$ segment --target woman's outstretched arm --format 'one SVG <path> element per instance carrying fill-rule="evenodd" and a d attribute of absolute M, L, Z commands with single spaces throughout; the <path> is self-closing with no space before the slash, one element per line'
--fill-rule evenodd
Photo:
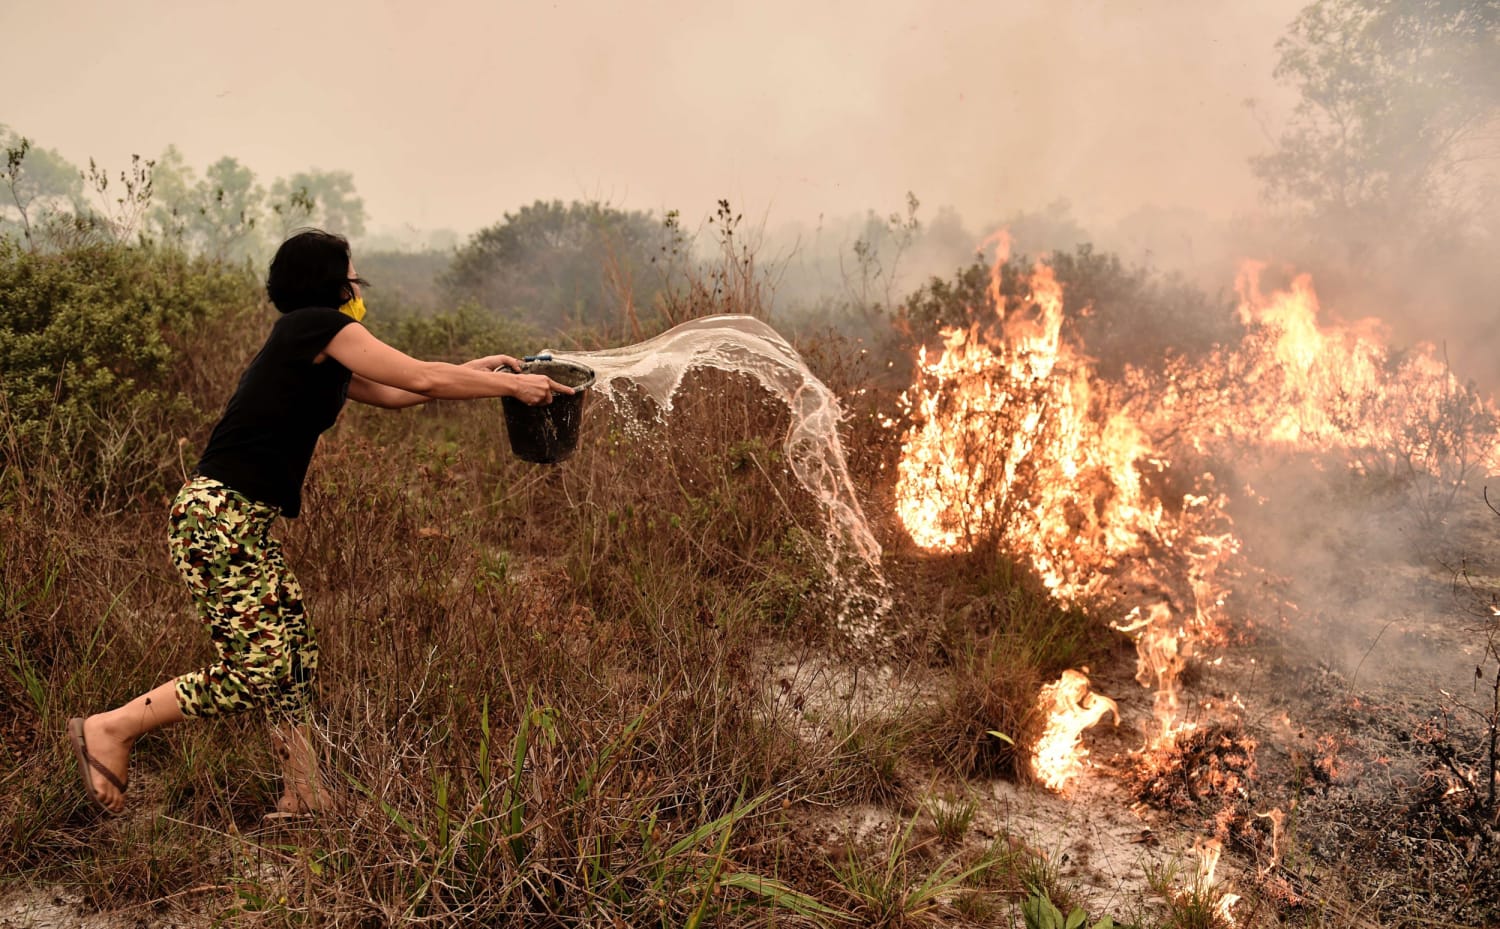
<path fill-rule="evenodd" d="M 381 406 L 410 406 L 428 399 L 464 399 L 511 396 L 530 404 L 549 403 L 553 392 L 573 394 L 573 389 L 541 375 L 494 371 L 485 363 L 493 361 L 505 366 L 516 361 L 508 356 L 491 356 L 463 365 L 417 360 L 380 341 L 361 325 L 356 323 L 345 326 L 329 343 L 325 353 L 354 373 L 349 392 L 355 400 Z"/>
<path fill-rule="evenodd" d="M 368 405 L 389 409 L 402 409 L 422 404 L 434 399 L 429 396 L 378 383 L 358 374 L 354 374 L 351 379 L 348 393 L 349 399 Z"/>

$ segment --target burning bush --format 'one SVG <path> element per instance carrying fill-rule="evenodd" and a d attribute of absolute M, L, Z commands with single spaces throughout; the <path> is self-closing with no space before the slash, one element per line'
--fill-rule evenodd
<path fill-rule="evenodd" d="M 907 426 L 897 467 L 896 511 L 915 543 L 944 553 L 989 549 L 1008 552 L 1031 566 L 1058 600 L 1126 614 L 1114 627 L 1136 639 L 1140 681 L 1157 692 L 1149 748 L 1169 746 L 1192 726 L 1182 722 L 1178 686 L 1196 649 L 1224 639 L 1221 613 L 1241 546 L 1226 491 L 1294 456 L 1321 456 L 1336 468 L 1403 472 L 1422 500 L 1451 499 L 1471 480 L 1500 466 L 1496 411 L 1471 387 L 1462 386 L 1428 346 L 1394 354 L 1373 322 L 1327 323 L 1305 275 L 1284 291 L 1262 293 L 1259 265 L 1247 264 L 1238 281 L 1240 338 L 1217 348 L 1173 357 L 1158 370 L 1127 366 L 1120 382 L 1101 376 L 1051 263 L 1018 270 L 1002 246 L 984 289 L 974 269 L 919 294 L 907 317 L 933 325 L 943 322 L 941 352 L 920 351 L 913 385 L 904 397 Z M 1085 683 L 1067 711 L 1074 734 L 1107 710 Z M 1095 266 L 1086 250 L 1069 269 Z M 971 301 L 955 320 L 958 301 Z"/>
<path fill-rule="evenodd" d="M 936 345 L 940 330 L 969 327 L 973 322 L 1023 310 L 1030 299 L 1029 281 L 1033 265 L 1046 265 L 1061 288 L 1064 338 L 1086 347 L 1095 373 L 1108 380 L 1121 380 L 1127 367 L 1158 371 L 1170 357 L 1201 359 L 1218 346 L 1233 342 L 1241 332 L 1231 304 L 1214 298 L 1179 277 L 1164 275 L 1144 267 L 1127 267 L 1118 256 L 1084 244 L 1071 251 L 1051 251 L 1036 262 L 1023 255 L 1003 257 L 998 292 L 993 287 L 995 268 L 981 259 L 957 271 L 951 280 L 934 277 L 907 298 L 898 317 L 912 345 Z"/>

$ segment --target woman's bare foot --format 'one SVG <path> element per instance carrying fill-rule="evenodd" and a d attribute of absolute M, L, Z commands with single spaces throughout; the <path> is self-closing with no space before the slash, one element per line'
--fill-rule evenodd
<path fill-rule="evenodd" d="M 167 681 L 115 709 L 87 717 L 82 724 L 82 740 L 88 757 L 118 777 L 120 785 L 126 784 L 131 749 L 135 741 L 146 732 L 181 721 L 184 717 L 176 698 L 174 681 Z M 123 788 L 114 784 L 101 772 L 85 764 L 93 793 L 103 807 L 115 813 L 123 811 L 125 801 Z"/>
<path fill-rule="evenodd" d="M 131 749 L 134 741 L 133 733 L 122 733 L 108 725 L 108 714 L 96 714 L 85 718 L 83 725 L 83 736 L 88 756 L 114 774 L 121 785 L 127 782 Z M 120 813 L 125 807 L 125 797 L 121 789 L 101 772 L 90 767 L 86 772 L 93 785 L 95 793 L 101 806 L 113 813 Z"/>
<path fill-rule="evenodd" d="M 308 816 L 323 812 L 326 807 L 326 798 L 321 793 L 305 801 L 302 796 L 288 788 L 276 802 L 276 813 L 288 816 Z"/>
<path fill-rule="evenodd" d="M 324 811 L 328 805 L 328 796 L 321 786 L 317 753 L 312 741 L 310 727 L 303 725 L 282 724 L 273 728 L 272 737 L 278 759 L 281 764 L 285 790 L 276 805 L 278 813 L 290 815 L 312 814 Z"/>

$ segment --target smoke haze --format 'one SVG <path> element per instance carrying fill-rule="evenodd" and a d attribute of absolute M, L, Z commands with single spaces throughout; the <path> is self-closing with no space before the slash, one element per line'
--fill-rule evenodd
<path fill-rule="evenodd" d="M 265 3 L 254 8 L 147 0 L 126 8 L 90 3 L 10 4 L 0 10 L 11 80 L 0 122 L 81 164 L 93 157 L 113 169 L 176 144 L 194 166 L 230 154 L 267 179 L 312 167 L 351 171 L 374 228 L 451 229 L 465 235 L 536 199 L 600 199 L 631 210 L 681 210 L 690 226 L 726 197 L 783 251 L 794 241 L 811 263 L 835 268 L 867 213 L 901 212 L 908 190 L 921 199 L 929 250 L 909 255 L 905 281 L 950 271 L 996 223 L 1033 210 L 1057 218 L 1056 202 L 1089 239 L 1131 261 L 1200 268 L 1209 287 L 1228 285 L 1233 258 L 1274 252 L 1286 229 L 1260 221 L 1234 231 L 1228 221 L 1260 203 L 1247 159 L 1271 147 L 1268 131 L 1293 105 L 1292 93 L 1272 81 L 1276 42 L 1305 0 L 1109 3 L 1031 0 L 987 4 L 867 2 L 468 4 Z M 1348 316 L 1377 312 L 1393 324 L 1399 341 L 1447 341 L 1460 375 L 1495 383 L 1487 326 L 1475 327 L 1472 308 L 1494 301 L 1468 284 L 1476 269 L 1460 266 L 1441 276 L 1449 295 L 1437 301 L 1429 281 L 1407 274 L 1414 293 L 1379 302 L 1352 282 L 1319 277 L 1319 290 Z M 1018 251 L 1073 246 L 1061 228 L 1055 240 L 1017 235 Z M 820 287 L 841 283 L 816 269 Z"/>
<path fill-rule="evenodd" d="M 1301 1 L 1119 4 L 1065 2 L 653 4 L 268 3 L 245 7 L 151 1 L 124 7 L 91 3 L 8 4 L 0 13 L 11 86 L 0 122 L 81 164 L 93 157 L 113 169 L 176 144 L 193 165 L 233 155 L 264 179 L 311 167 L 352 171 L 374 228 L 450 228 L 466 234 L 537 198 L 600 199 L 628 208 L 706 215 L 719 197 L 774 224 L 898 208 L 909 190 L 929 206 L 953 205 L 972 226 L 1067 197 L 1085 224 L 1111 223 L 1141 206 L 1188 207 L 1220 218 L 1254 203 L 1257 191 L 1245 160 L 1269 144 L 1243 100 L 1258 97 L 1272 113 L 1286 109 L 1286 92 L 1273 86 L 1274 44 Z"/>

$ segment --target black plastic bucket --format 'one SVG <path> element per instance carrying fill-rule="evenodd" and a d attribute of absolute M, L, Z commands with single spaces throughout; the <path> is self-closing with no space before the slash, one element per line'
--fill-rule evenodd
<path fill-rule="evenodd" d="M 508 435 L 513 453 L 522 460 L 542 464 L 559 462 L 569 457 L 576 449 L 585 398 L 595 379 L 595 372 L 586 366 L 570 361 L 541 358 L 524 363 L 522 373 L 544 375 L 561 384 L 574 388 L 575 392 L 571 395 L 554 392 L 551 402 L 532 406 L 510 396 L 502 398 Z"/>

